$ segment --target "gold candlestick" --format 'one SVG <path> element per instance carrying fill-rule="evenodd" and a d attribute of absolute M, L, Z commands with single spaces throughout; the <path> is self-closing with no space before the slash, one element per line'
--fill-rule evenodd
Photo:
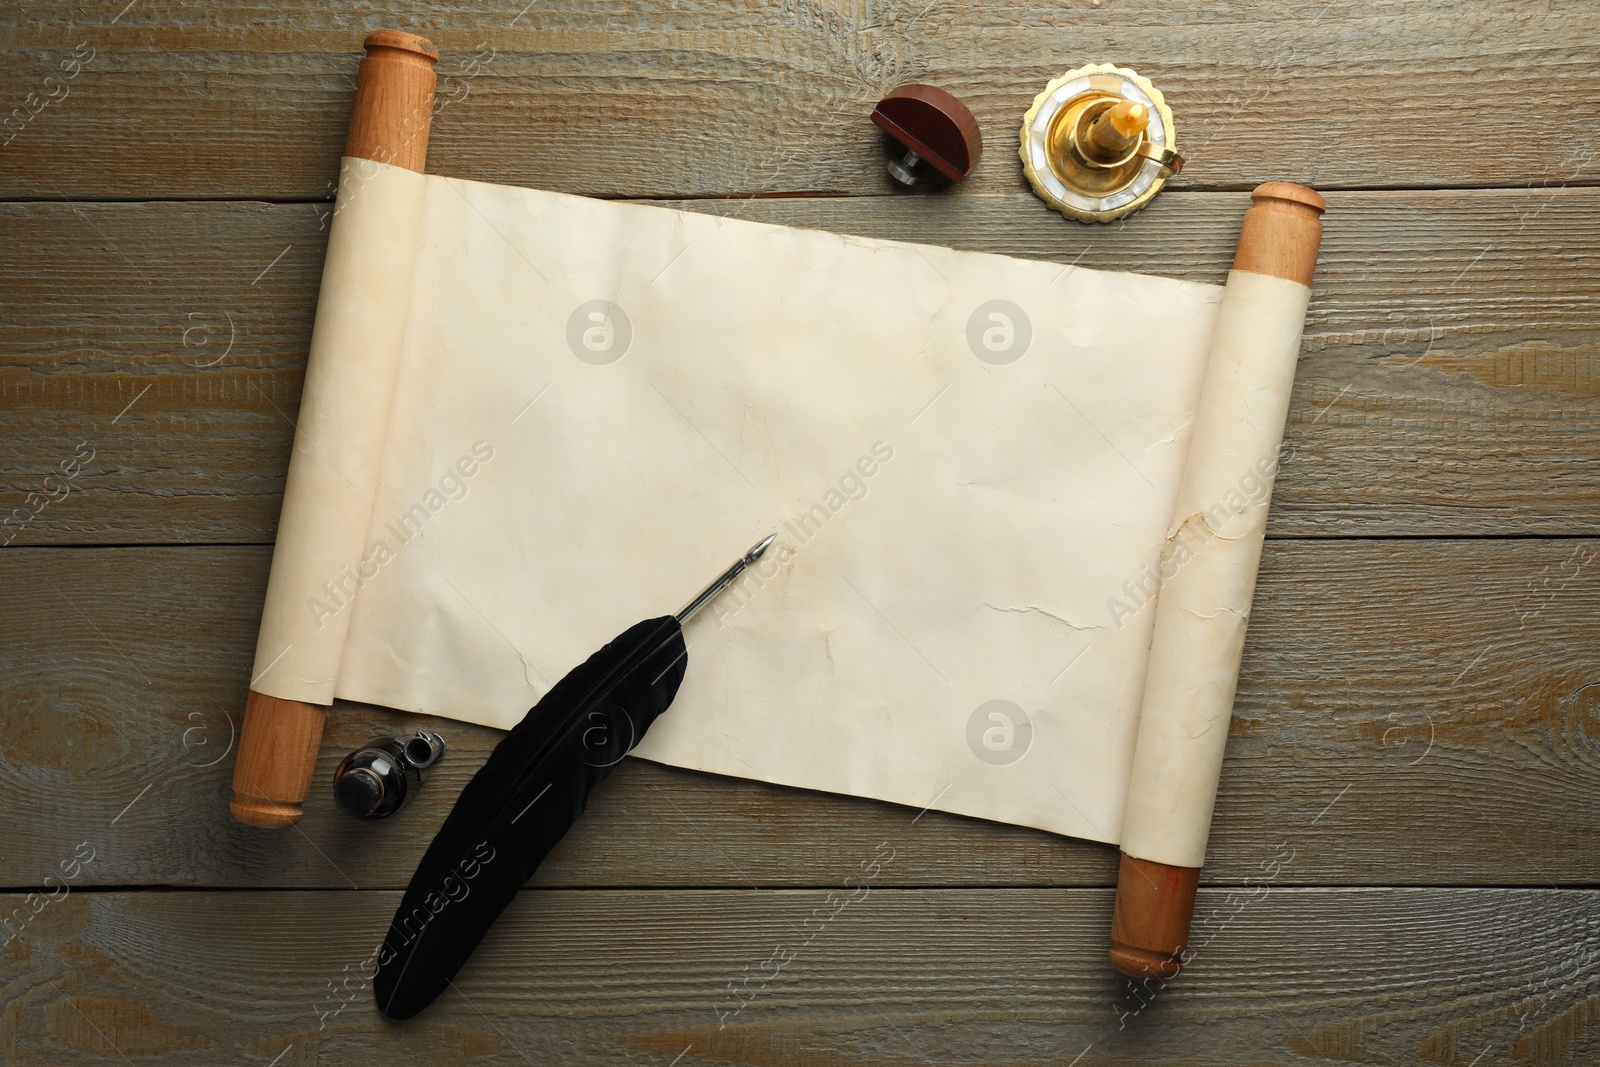
<path fill-rule="evenodd" d="M 1036 194 L 1066 216 L 1085 222 L 1108 222 L 1139 210 L 1158 193 L 1168 177 L 1182 168 L 1183 158 L 1176 152 L 1174 121 L 1161 93 L 1146 79 L 1128 69 L 1101 63 L 1072 70 L 1046 85 L 1024 117 L 1020 133 L 1020 153 L 1025 173 Z"/>

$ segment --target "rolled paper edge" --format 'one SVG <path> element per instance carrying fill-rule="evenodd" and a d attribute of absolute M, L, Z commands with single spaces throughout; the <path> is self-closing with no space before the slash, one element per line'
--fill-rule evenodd
<path fill-rule="evenodd" d="M 251 688 L 265 695 L 322 706 L 332 705 L 354 595 L 343 572 L 360 561 L 378 477 L 406 310 L 404 305 L 419 232 L 425 184 L 422 174 L 431 120 L 437 51 L 425 37 L 383 28 L 366 36 L 329 237 L 295 435 L 259 631 Z"/>
<path fill-rule="evenodd" d="M 292 449 L 258 634 L 251 689 L 274 697 L 324 706 L 333 704 L 346 638 L 363 580 L 358 572 L 368 546 L 369 523 L 381 473 L 388 416 L 398 374 L 410 280 L 418 244 L 426 179 L 420 173 L 348 156 L 342 161 L 338 201 L 328 245 Z"/>
<path fill-rule="evenodd" d="M 352 238 L 340 234 L 368 215 L 388 216 L 386 229 L 392 231 L 394 208 L 411 223 L 412 237 L 420 224 L 422 186 L 433 107 L 437 51 L 428 39 L 400 31 L 378 30 L 368 35 L 357 79 L 335 214 L 352 203 L 367 183 L 383 184 L 380 163 L 416 173 L 415 189 L 394 200 L 369 190 L 352 216 L 334 220 L 318 306 L 318 320 L 324 327 L 324 345 L 318 346 L 314 325 L 312 351 L 329 346 L 327 308 L 339 263 L 360 258 L 361 249 L 341 250 Z M 276 648 L 284 605 L 274 608 L 274 588 L 290 585 L 279 570 L 281 544 L 274 550 L 273 569 L 280 582 L 269 582 L 235 767 L 230 811 L 241 823 L 266 828 L 285 828 L 297 822 L 310 786 L 325 718 L 337 681 L 338 655 L 315 662 L 310 672 L 286 671 L 275 679 L 270 672 L 292 648 L 292 641 Z M 320 517 L 306 507 L 307 492 L 297 506 L 294 493 L 297 483 L 318 481 L 306 468 L 306 450 L 322 451 L 309 432 L 321 407 L 340 407 L 316 402 L 314 385 L 319 381 L 348 381 L 349 374 L 331 373 L 331 351 L 319 362 L 310 358 L 279 527 L 279 542 L 287 526 L 291 540 L 317 534 Z M 357 459 L 357 480 L 375 479 L 381 456 L 361 458 L 359 447 L 345 457 Z M 373 342 L 372 331 L 331 331 L 362 346 Z M 333 622 L 341 649 L 351 610 Z M 370 493 L 360 516 L 363 537 L 371 503 Z M 351 174 L 352 162 L 368 161 L 361 174 Z M 362 315 L 341 313 L 328 317 L 341 322 Z M 399 363 L 397 343 L 389 363 Z"/>
<path fill-rule="evenodd" d="M 1189 868 L 1202 867 L 1245 640 L 1309 292 L 1308 288 L 1285 279 L 1235 269 L 1225 289 L 1186 466 L 1169 525 L 1119 843 L 1125 853 L 1140 859 Z"/>
<path fill-rule="evenodd" d="M 1162 863 L 1124 851 L 1121 855 L 1109 955 L 1113 967 L 1128 978 L 1169 980 L 1181 973 L 1201 867 Z M 1310 289 L 1320 248 L 1325 199 L 1313 189 L 1285 182 L 1267 182 L 1252 191 L 1252 206 L 1243 221 L 1232 269 L 1297 283 Z M 1215 783 L 1207 807 L 1208 813 L 1215 799 Z M 1139 785 L 1131 780 L 1130 792 Z"/>
<path fill-rule="evenodd" d="M 1225 289 L 1186 467 L 1168 533 L 1178 566 L 1163 575 L 1123 825 L 1119 836 L 1124 852 L 1141 860 L 1191 868 L 1201 867 L 1225 737 L 1210 728 L 1231 706 L 1271 493 L 1309 290 L 1305 285 L 1314 270 L 1326 203 L 1314 190 L 1282 181 L 1259 185 L 1242 222 L 1233 272 Z M 1265 482 L 1263 495 L 1241 510 L 1231 507 L 1212 517 L 1236 480 L 1229 456 L 1257 459 L 1253 473 Z M 1176 732 L 1201 740 L 1207 768 L 1162 769 L 1173 754 L 1174 724 L 1205 710 L 1207 719 Z M 1186 662 L 1184 651 L 1197 624 L 1214 654 L 1232 655 L 1232 662 L 1200 671 Z M 1184 532 L 1202 517 L 1211 536 L 1196 542 Z M 1189 795 L 1199 778 L 1211 780 L 1207 796 Z M 1253 328 L 1240 314 L 1269 314 L 1268 320 Z M 1282 411 L 1263 406 L 1263 394 L 1272 394 Z M 1185 670 L 1182 679 L 1170 676 L 1173 668 Z M 1195 602 L 1214 594 L 1217 603 Z"/>

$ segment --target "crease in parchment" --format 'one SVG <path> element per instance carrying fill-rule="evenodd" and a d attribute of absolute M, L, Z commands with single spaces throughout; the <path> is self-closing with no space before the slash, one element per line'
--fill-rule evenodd
<path fill-rule="evenodd" d="M 1037 605 L 1005 606 L 984 602 L 976 610 L 986 609 L 1001 613 L 1014 613 L 1038 615 L 1075 631 L 1090 631 L 1104 628 L 1099 624 L 1078 624 L 1063 615 Z"/>

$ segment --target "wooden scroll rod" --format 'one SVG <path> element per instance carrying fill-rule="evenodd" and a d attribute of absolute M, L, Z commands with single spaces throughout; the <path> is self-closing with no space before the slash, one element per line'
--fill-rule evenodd
<path fill-rule="evenodd" d="M 366 54 L 360 64 L 344 155 L 424 172 L 434 98 L 437 49 L 424 37 L 391 30 L 377 30 L 364 40 Z M 325 722 L 326 707 L 274 697 L 252 689 L 248 695 L 233 782 L 234 796 L 229 809 L 241 823 L 264 828 L 287 828 L 298 821 L 311 783 Z"/>
<path fill-rule="evenodd" d="M 1112 924 L 1110 958 L 1115 969 L 1133 979 L 1172 979 L 1181 971 L 1194 906 L 1200 869 L 1174 866 L 1137 858 L 1124 853 L 1121 857 Z M 1245 214 L 1232 269 L 1282 278 L 1309 286 L 1315 269 L 1322 231 L 1321 216 L 1326 206 L 1322 196 L 1308 187 L 1282 182 L 1267 182 L 1252 191 L 1252 206 Z"/>

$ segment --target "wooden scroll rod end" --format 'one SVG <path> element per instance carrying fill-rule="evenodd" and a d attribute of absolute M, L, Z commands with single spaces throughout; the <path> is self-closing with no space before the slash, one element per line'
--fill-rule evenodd
<path fill-rule="evenodd" d="M 259 828 L 284 829 L 297 823 L 310 788 L 326 716 L 326 707 L 274 697 L 251 690 L 248 695 L 233 779 L 234 796 L 229 811 L 241 823 Z"/>
<path fill-rule="evenodd" d="M 229 806 L 230 812 L 234 819 L 240 823 L 254 828 L 275 830 L 292 828 L 303 815 L 303 810 L 297 804 L 292 808 L 259 798 L 246 797 L 236 793 Z"/>
<path fill-rule="evenodd" d="M 1198 886 L 1199 868 L 1178 867 L 1132 857 L 1124 853 L 1121 857 L 1111 935 L 1110 963 L 1128 978 L 1168 980 L 1177 976 L 1181 969 Z"/>
<path fill-rule="evenodd" d="M 344 155 L 374 161 L 424 173 L 434 99 L 435 79 L 434 65 L 440 54 L 428 39 L 396 30 L 376 30 L 364 42 L 366 53 L 360 64 Z"/>
<path fill-rule="evenodd" d="M 1319 252 L 1322 229 L 1321 216 L 1326 209 L 1324 198 L 1314 190 L 1301 185 L 1274 181 L 1259 185 L 1252 193 L 1252 205 L 1244 217 L 1233 265 L 1234 269 L 1277 277 L 1310 286 Z"/>
<path fill-rule="evenodd" d="M 1302 214 L 1310 212 L 1312 217 L 1319 216 L 1326 211 L 1326 203 L 1323 197 L 1310 187 L 1281 181 L 1270 181 L 1257 186 L 1251 194 L 1253 204 L 1267 203 L 1280 209 Z"/>
<path fill-rule="evenodd" d="M 440 57 L 438 50 L 427 38 L 406 32 L 386 29 L 379 29 L 369 34 L 363 43 L 364 49 L 370 53 L 378 49 L 390 49 L 407 55 L 411 61 L 422 63 L 430 68 Z"/>

